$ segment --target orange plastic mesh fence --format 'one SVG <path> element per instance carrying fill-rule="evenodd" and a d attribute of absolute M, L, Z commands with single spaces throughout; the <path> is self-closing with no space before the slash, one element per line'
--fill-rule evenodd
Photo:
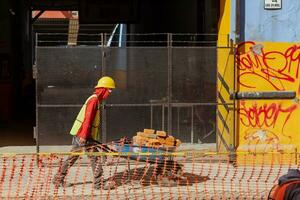
<path fill-rule="evenodd" d="M 13 198 L 18 199 L 127 199 L 225 199 L 247 198 L 254 199 L 265 199 L 273 185 L 277 183 L 278 178 L 292 168 L 298 168 L 297 155 L 293 154 L 240 154 L 233 156 L 228 154 L 184 152 L 159 154 L 152 153 L 82 153 L 22 154 L 0 154 L 0 198 L 9 199 Z M 92 158 L 99 158 L 103 170 L 100 180 L 101 186 L 96 188 L 94 177 L 91 166 Z M 59 178 L 62 171 L 62 165 L 69 155 L 79 156 L 77 162 L 68 170 L 63 183 Z M 95 170 L 100 170 L 101 166 L 97 166 Z"/>

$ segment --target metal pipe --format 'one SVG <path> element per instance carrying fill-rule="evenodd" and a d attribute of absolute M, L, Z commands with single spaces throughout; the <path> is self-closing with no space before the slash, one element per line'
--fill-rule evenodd
<path fill-rule="evenodd" d="M 125 25 L 121 24 L 120 25 L 119 38 L 119 42 L 118 47 L 122 47 L 122 42 L 123 30 L 123 26 Z"/>
<path fill-rule="evenodd" d="M 116 25 L 108 41 L 106 46 L 110 47 L 110 46 L 112 42 L 112 40 L 119 25 L 120 24 L 116 24 Z"/>
<path fill-rule="evenodd" d="M 230 97 L 231 99 L 244 100 L 249 100 L 254 99 L 259 100 L 274 99 L 278 100 L 285 99 L 292 99 L 296 98 L 296 92 L 294 91 L 249 91 L 245 92 L 239 92 L 231 93 Z"/>
<path fill-rule="evenodd" d="M 219 105 L 233 105 L 233 103 L 171 103 L 172 107 L 176 107 L 178 108 L 183 107 L 198 106 L 202 106 Z M 143 104 L 107 104 L 104 106 L 109 107 L 144 107 L 159 106 L 166 105 L 166 103 L 154 103 L 152 104 L 147 103 Z M 80 107 L 83 105 L 81 104 L 43 104 L 36 104 L 40 107 Z"/>

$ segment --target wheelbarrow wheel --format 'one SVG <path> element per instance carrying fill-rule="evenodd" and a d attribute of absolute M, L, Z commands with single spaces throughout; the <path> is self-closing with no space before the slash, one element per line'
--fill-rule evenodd
<path fill-rule="evenodd" d="M 173 178 L 169 176 L 159 175 L 157 177 L 157 182 L 159 186 L 164 187 L 173 187 L 177 185 L 176 180 Z"/>
<path fill-rule="evenodd" d="M 159 185 L 164 186 L 176 186 L 178 180 L 182 180 L 183 178 L 183 176 L 182 165 L 176 162 L 172 161 L 173 162 L 165 163 L 160 163 L 157 168 L 157 174 L 156 178 Z"/>
<path fill-rule="evenodd" d="M 164 163 L 159 164 L 158 167 L 159 170 L 158 171 L 163 174 L 165 173 L 170 173 L 174 175 L 174 174 L 179 175 L 183 174 L 182 173 L 182 164 L 177 163 L 179 162 L 173 161 L 172 162 Z M 167 174 L 169 175 L 171 174 Z"/>

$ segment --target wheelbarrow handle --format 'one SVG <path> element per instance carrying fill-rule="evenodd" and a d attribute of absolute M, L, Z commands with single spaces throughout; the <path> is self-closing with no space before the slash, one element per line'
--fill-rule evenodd
<path fill-rule="evenodd" d="M 95 141 L 96 144 L 97 142 L 97 147 L 101 148 L 103 151 L 108 152 L 117 152 L 115 150 L 109 147 L 105 144 L 102 143 L 98 141 Z"/>

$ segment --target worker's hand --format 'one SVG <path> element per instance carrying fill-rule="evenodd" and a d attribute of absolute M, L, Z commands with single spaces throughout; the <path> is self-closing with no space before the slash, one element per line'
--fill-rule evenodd
<path fill-rule="evenodd" d="M 86 143 L 86 139 L 85 138 L 81 138 L 80 136 L 79 141 L 79 143 L 82 145 Z"/>

